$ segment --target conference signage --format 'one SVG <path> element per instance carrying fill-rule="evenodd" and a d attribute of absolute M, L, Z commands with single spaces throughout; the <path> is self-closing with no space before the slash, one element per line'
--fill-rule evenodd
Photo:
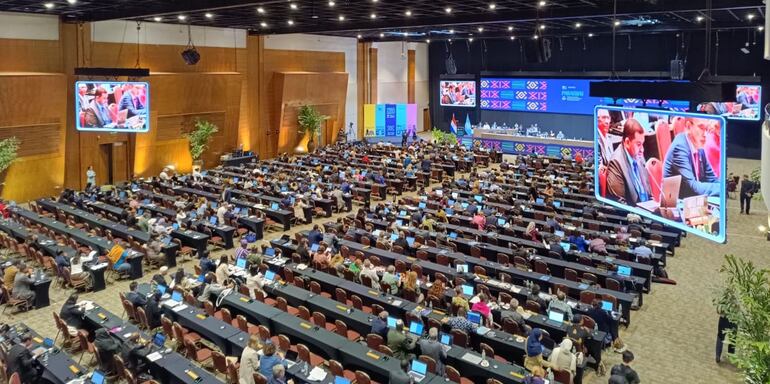
<path fill-rule="evenodd" d="M 480 82 L 480 106 L 482 110 L 512 111 L 567 114 L 593 115 L 594 106 L 602 104 L 617 104 L 628 107 L 646 106 L 662 108 L 679 111 L 687 111 L 689 107 L 688 101 L 653 100 L 635 99 L 631 98 L 618 100 L 614 103 L 611 98 L 589 97 L 590 79 L 531 79 L 509 78 L 482 78 Z"/>
<path fill-rule="evenodd" d="M 366 104 L 364 107 L 364 127 L 365 137 L 378 137 L 401 136 L 405 131 L 410 132 L 416 132 L 417 122 L 417 104 Z"/>
<path fill-rule="evenodd" d="M 726 242 L 726 201 L 725 174 L 726 168 L 725 135 L 726 121 L 722 116 L 623 107 L 597 106 L 594 113 L 595 151 L 595 167 L 598 171 L 595 180 L 595 194 L 598 200 L 620 208 L 720 243 Z"/>

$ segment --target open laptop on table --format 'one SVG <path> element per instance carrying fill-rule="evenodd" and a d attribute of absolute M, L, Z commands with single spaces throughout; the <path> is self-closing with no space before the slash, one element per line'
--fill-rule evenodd
<path fill-rule="evenodd" d="M 104 384 L 105 382 L 105 377 L 104 373 L 98 370 L 94 370 L 89 379 L 90 384 Z"/>
<path fill-rule="evenodd" d="M 638 202 L 637 206 L 654 213 L 658 208 L 660 211 L 660 216 L 677 221 L 681 221 L 677 206 L 677 202 L 679 198 L 681 183 L 681 175 L 672 176 L 664 178 L 661 183 L 660 200 L 659 202 L 653 199 L 645 202 Z"/>
<path fill-rule="evenodd" d="M 425 378 L 427 371 L 427 364 L 416 359 L 412 361 L 410 369 L 408 375 L 416 382 L 421 382 Z"/>
<path fill-rule="evenodd" d="M 548 319 L 545 323 L 559 327 L 563 325 L 565 314 L 559 311 L 553 311 L 553 310 L 548 312 Z"/>

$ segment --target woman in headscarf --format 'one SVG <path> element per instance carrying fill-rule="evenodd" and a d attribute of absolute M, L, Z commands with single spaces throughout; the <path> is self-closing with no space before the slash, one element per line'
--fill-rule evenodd
<path fill-rule="evenodd" d="M 571 377 L 574 377 L 576 373 L 577 357 L 572 351 L 572 341 L 568 338 L 565 337 L 558 347 L 554 348 L 548 360 L 552 369 L 565 370 L 570 372 Z"/>
<path fill-rule="evenodd" d="M 543 347 L 541 343 L 543 329 L 538 328 L 534 328 L 531 332 L 526 341 L 526 356 L 524 362 L 524 367 L 530 371 L 537 367 L 543 368 L 551 365 L 548 361 L 544 360 L 542 355 L 543 351 Z"/>

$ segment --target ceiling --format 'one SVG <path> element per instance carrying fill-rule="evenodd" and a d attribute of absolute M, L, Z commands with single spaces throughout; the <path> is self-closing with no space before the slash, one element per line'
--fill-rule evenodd
<path fill-rule="evenodd" d="M 253 34 L 311 33 L 355 37 L 365 40 L 406 40 L 413 41 L 463 39 L 589 35 L 610 33 L 614 30 L 620 33 L 650 33 L 670 31 L 704 30 L 710 20 L 712 28 L 721 30 L 754 28 L 761 30 L 765 15 L 762 0 L 618 0 L 614 12 L 612 0 L 310 0 L 275 0 L 269 1 L 226 0 L 41 0 L 0 0 L 0 11 L 35 13 L 57 15 L 67 22 L 111 20 L 118 19 L 246 29 Z M 712 1 L 711 15 L 707 10 L 707 1 Z"/>

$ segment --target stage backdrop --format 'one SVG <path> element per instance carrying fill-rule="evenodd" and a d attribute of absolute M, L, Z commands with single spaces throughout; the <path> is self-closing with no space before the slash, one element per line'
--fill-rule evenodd
<path fill-rule="evenodd" d="M 364 129 L 366 137 L 386 137 L 401 136 L 405 130 L 410 134 L 416 131 L 417 121 L 417 104 L 364 104 Z"/>

